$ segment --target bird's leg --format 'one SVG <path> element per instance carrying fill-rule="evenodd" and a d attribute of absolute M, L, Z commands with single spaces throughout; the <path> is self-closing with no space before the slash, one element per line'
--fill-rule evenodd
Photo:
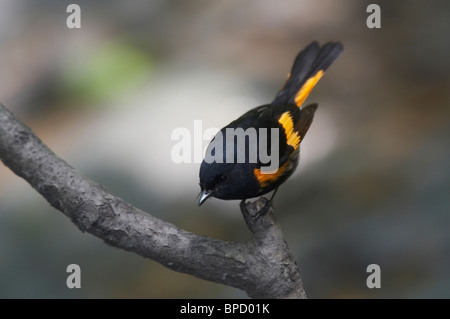
<path fill-rule="evenodd" d="M 272 195 L 270 199 L 270 200 L 264 197 L 260 198 L 265 200 L 265 204 L 264 205 L 260 210 L 255 212 L 255 210 L 253 209 L 247 209 L 247 204 L 245 199 L 243 199 L 240 203 L 240 209 L 245 219 L 249 220 L 250 217 L 254 221 L 266 215 L 270 208 L 272 204 L 275 195 L 278 189 L 277 187 Z"/>
<path fill-rule="evenodd" d="M 275 194 L 277 193 L 278 187 L 277 187 L 273 193 L 269 201 L 265 197 L 266 202 L 264 206 L 261 210 L 259 210 L 255 217 L 258 218 L 259 218 L 265 215 L 269 210 L 272 204 Z"/>
<path fill-rule="evenodd" d="M 246 223 L 250 230 L 254 232 L 256 228 L 261 227 L 265 227 L 267 220 L 264 218 L 267 214 L 271 207 L 277 188 L 272 195 L 270 200 L 264 197 L 260 197 L 260 199 L 256 201 L 251 203 L 247 203 L 245 199 L 240 202 L 240 209 Z M 257 208 L 262 207 L 259 209 Z"/>

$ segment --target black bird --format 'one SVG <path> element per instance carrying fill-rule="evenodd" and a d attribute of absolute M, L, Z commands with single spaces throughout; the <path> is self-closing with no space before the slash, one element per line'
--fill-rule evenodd
<path fill-rule="evenodd" d="M 201 165 L 199 174 L 201 191 L 199 195 L 199 206 L 203 204 L 210 196 L 226 200 L 242 200 L 241 205 L 246 199 L 260 196 L 274 190 L 271 200 L 266 203 L 270 204 L 279 186 L 286 181 L 296 168 L 299 161 L 299 146 L 311 124 L 318 105 L 312 104 L 302 107 L 304 101 L 327 69 L 344 49 L 340 42 L 330 42 L 320 47 L 317 42 L 313 42 L 297 55 L 290 73 L 284 85 L 271 103 L 252 109 L 220 130 L 210 143 L 205 157 Z M 278 158 L 271 158 L 270 163 L 262 154 L 274 156 L 278 150 Z M 265 167 L 272 166 L 278 164 L 268 172 Z M 272 128 L 278 130 L 278 140 Z M 230 134 L 244 136 L 239 144 L 239 137 Z M 262 137 L 266 139 L 266 144 L 261 144 Z"/>

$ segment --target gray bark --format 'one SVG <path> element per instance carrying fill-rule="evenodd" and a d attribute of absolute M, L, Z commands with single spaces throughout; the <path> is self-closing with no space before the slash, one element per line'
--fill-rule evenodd
<path fill-rule="evenodd" d="M 298 268 L 284 240 L 279 226 L 273 218 L 273 209 L 261 217 L 255 217 L 266 200 L 262 198 L 252 203 L 246 203 L 247 212 L 243 211 L 244 218 L 251 232 L 251 239 L 245 243 L 226 242 L 188 232 L 138 209 L 116 196 L 111 195 L 100 185 L 90 180 L 54 154 L 37 136 L 0 103 L 0 160 L 16 174 L 24 179 L 54 207 L 66 215 L 81 231 L 90 233 L 104 240 L 109 245 L 136 253 L 159 263 L 172 270 L 188 274 L 207 280 L 232 286 L 244 290 L 251 298 L 306 298 Z"/>

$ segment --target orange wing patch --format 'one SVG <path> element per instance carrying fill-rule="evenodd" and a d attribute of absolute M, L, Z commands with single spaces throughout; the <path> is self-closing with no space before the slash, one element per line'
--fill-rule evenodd
<path fill-rule="evenodd" d="M 319 70 L 316 74 L 308 79 L 300 89 L 297 93 L 295 97 L 295 102 L 298 107 L 300 107 L 306 99 L 310 93 L 322 76 L 323 76 L 324 72 L 323 70 Z"/>
<path fill-rule="evenodd" d="M 287 144 L 291 146 L 296 150 L 300 143 L 301 138 L 298 133 L 298 132 L 294 130 L 294 126 L 293 119 L 289 111 L 285 111 L 280 117 L 278 121 L 282 126 L 286 134 Z M 276 170 L 270 171 L 266 171 L 262 172 L 261 169 L 254 169 L 254 174 L 258 181 L 261 187 L 265 187 L 271 183 L 275 181 L 286 173 L 290 169 L 292 164 L 289 159 L 286 163 Z"/>
<path fill-rule="evenodd" d="M 286 135 L 287 140 L 287 144 L 290 145 L 296 150 L 299 146 L 301 137 L 299 136 L 297 131 L 294 130 L 294 125 L 292 117 L 289 111 L 287 111 L 282 114 L 278 121 L 283 127 L 284 130 Z"/>
<path fill-rule="evenodd" d="M 271 183 L 274 182 L 287 171 L 291 164 L 289 160 L 287 162 L 278 169 L 273 171 L 265 172 L 261 172 L 261 169 L 254 169 L 254 174 L 258 181 L 261 187 L 265 187 Z"/>

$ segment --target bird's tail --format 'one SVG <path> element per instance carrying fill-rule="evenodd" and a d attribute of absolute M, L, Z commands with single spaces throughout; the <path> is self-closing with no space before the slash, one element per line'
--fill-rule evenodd
<path fill-rule="evenodd" d="M 342 44 L 338 42 L 328 42 L 320 48 L 318 42 L 313 42 L 299 53 L 295 59 L 294 64 L 286 82 L 281 89 L 271 104 L 274 105 L 288 105 L 286 104 L 301 106 L 309 94 L 328 68 L 340 54 L 343 50 Z"/>

